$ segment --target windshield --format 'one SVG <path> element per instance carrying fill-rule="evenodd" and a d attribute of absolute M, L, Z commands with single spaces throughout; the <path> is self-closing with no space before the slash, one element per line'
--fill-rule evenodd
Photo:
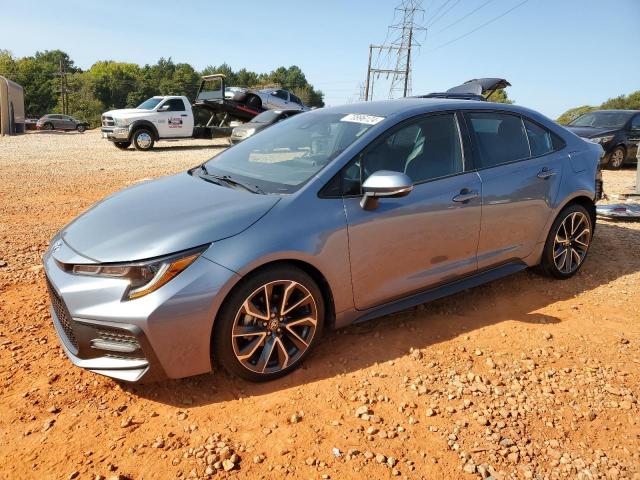
<path fill-rule="evenodd" d="M 251 120 L 251 123 L 268 123 L 272 121 L 277 119 L 282 112 L 275 110 L 268 110 L 258 115 Z"/>
<path fill-rule="evenodd" d="M 153 110 L 162 100 L 162 98 L 159 98 L 153 97 L 145 101 L 137 107 L 138 109 Z"/>
<path fill-rule="evenodd" d="M 321 111 L 301 114 L 279 123 L 251 137 L 219 154 L 204 165 L 209 173 L 221 176 L 227 175 L 246 184 L 257 186 L 266 193 L 291 193 L 295 191 L 367 131 L 375 123 L 359 123 L 357 116 Z"/>
<path fill-rule="evenodd" d="M 582 115 L 568 125 L 570 126 L 579 127 L 606 128 L 622 128 L 631 116 L 631 113 L 623 112 L 611 112 L 602 111 L 598 112 L 593 112 Z"/>

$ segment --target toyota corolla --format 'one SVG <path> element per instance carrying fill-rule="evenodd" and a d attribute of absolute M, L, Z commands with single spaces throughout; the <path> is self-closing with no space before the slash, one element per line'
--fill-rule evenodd
<path fill-rule="evenodd" d="M 216 361 L 234 375 L 255 381 L 274 379 L 297 368 L 320 339 L 323 329 L 337 328 L 404 309 L 531 267 L 558 279 L 572 277 L 585 262 L 595 226 L 595 201 L 598 195 L 600 146 L 583 140 L 538 113 L 525 108 L 477 101 L 437 99 L 405 99 L 321 109 L 298 115 L 232 147 L 199 166 L 185 172 L 132 186 L 103 200 L 59 231 L 44 258 L 54 325 L 66 353 L 74 365 L 127 382 L 182 377 L 209 372 Z"/>

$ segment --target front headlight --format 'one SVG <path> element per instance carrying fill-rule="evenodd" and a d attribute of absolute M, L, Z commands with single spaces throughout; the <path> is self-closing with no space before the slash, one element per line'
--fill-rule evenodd
<path fill-rule="evenodd" d="M 256 129 L 254 128 L 250 128 L 246 130 L 245 131 L 245 136 L 248 136 L 246 137 L 253 135 L 256 131 Z"/>
<path fill-rule="evenodd" d="M 160 288 L 184 270 L 196 260 L 208 246 L 205 246 L 158 259 L 148 261 L 117 264 L 61 264 L 63 269 L 73 274 L 98 277 L 119 278 L 128 280 L 130 285 L 126 295 L 128 299 L 140 298 Z"/>
<path fill-rule="evenodd" d="M 116 126 L 127 127 L 131 123 L 130 120 L 126 119 L 124 119 L 114 118 L 114 122 Z"/>
<path fill-rule="evenodd" d="M 587 140 L 594 143 L 601 144 L 607 143 L 613 139 L 614 135 L 608 135 L 606 136 L 605 136 L 589 138 Z"/>

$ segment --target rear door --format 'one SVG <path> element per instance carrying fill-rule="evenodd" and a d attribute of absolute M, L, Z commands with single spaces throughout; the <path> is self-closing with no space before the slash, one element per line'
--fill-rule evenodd
<path fill-rule="evenodd" d="M 556 150 L 562 146 L 551 132 L 534 122 L 514 114 L 502 112 L 481 112 L 467 111 L 465 116 L 473 141 L 478 173 L 482 182 L 482 219 L 478 247 L 478 268 L 483 269 L 513 260 L 522 259 L 530 255 L 540 240 L 550 216 L 558 191 L 567 155 Z"/>
<path fill-rule="evenodd" d="M 344 201 L 347 218 L 354 299 L 357 309 L 365 309 L 476 272 L 476 253 L 480 224 L 480 181 L 476 172 L 468 171 L 457 116 L 454 112 L 425 116 L 406 122 L 376 140 L 344 169 L 342 183 L 346 196 Z M 361 206 L 360 180 L 379 170 L 390 170 L 404 172 L 414 181 L 414 189 L 407 197 L 380 199 L 378 207 L 372 210 L 364 210 Z"/>
<path fill-rule="evenodd" d="M 54 115 L 51 115 L 51 122 L 52 122 L 55 129 L 65 129 L 65 123 L 62 115 L 56 115 L 58 114 Z"/>

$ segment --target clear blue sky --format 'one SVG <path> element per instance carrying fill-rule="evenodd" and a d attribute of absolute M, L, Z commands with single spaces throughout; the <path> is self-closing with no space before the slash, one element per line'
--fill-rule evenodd
<path fill-rule="evenodd" d="M 59 2 L 0 0 L 0 48 L 7 48 L 17 56 L 31 55 L 37 50 L 58 48 L 68 52 L 79 67 L 88 68 L 97 60 L 108 59 L 140 63 L 155 63 L 160 56 L 171 57 L 177 62 L 188 62 L 198 69 L 227 61 L 235 70 L 243 67 L 260 72 L 294 64 L 300 66 L 311 83 L 325 92 L 325 103 L 334 105 L 354 100 L 366 74 L 368 45 L 384 41 L 399 0 L 246 1 L 238 2 L 202 1 L 106 1 L 66 0 Z M 536 109 L 554 118 L 568 108 L 585 104 L 598 104 L 608 98 L 640 89 L 640 0 L 530 0 L 503 17 L 462 39 L 442 48 L 437 47 L 468 32 L 519 4 L 523 0 L 495 0 L 457 24 L 447 27 L 488 0 L 450 0 L 438 14 L 452 8 L 432 25 L 414 62 L 413 94 L 440 91 L 469 79 L 485 76 L 503 76 L 513 84 L 508 93 L 517 103 Z M 424 0 L 427 25 L 446 0 Z M 376 98 L 383 98 L 387 93 L 376 89 Z"/>

